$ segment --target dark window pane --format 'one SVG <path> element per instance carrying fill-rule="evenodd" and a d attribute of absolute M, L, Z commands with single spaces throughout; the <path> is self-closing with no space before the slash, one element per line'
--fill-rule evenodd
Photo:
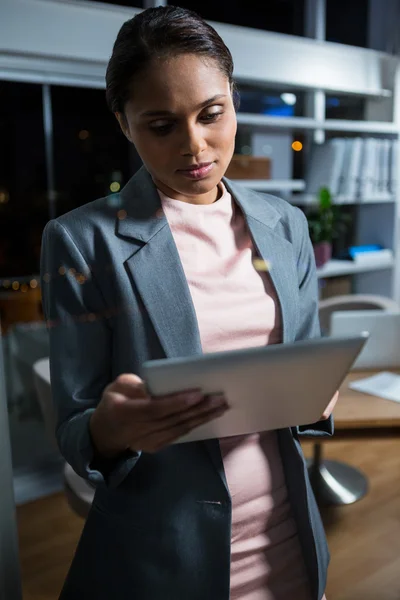
<path fill-rule="evenodd" d="M 80 88 L 52 87 L 52 97 L 54 132 L 54 148 L 56 207 L 57 216 L 81 205 L 119 190 L 141 164 L 132 144 L 130 144 L 122 133 L 114 116 L 107 108 L 104 91 Z"/>
<path fill-rule="evenodd" d="M 304 0 L 247 0 L 246 3 L 228 0 L 192 0 L 180 0 L 179 6 L 194 10 L 207 20 L 283 33 L 297 35 L 304 35 Z"/>
<path fill-rule="evenodd" d="M 263 88 L 259 86 L 255 86 L 240 84 L 238 86 L 240 97 L 240 103 L 239 112 L 273 116 L 281 116 L 285 117 L 292 116 L 304 116 L 304 111 L 305 95 L 304 91 L 292 90 L 282 90 Z"/>
<path fill-rule="evenodd" d="M 357 46 L 362 47 L 368 47 L 368 0 L 353 0 L 350 2 L 347 0 L 327 0 L 326 9 L 326 38 L 328 41 Z"/>
<path fill-rule="evenodd" d="M 0 257 L 0 277 L 26 276 L 38 273 L 39 269 L 41 236 L 43 228 L 48 219 L 44 139 L 42 109 L 42 89 L 40 85 L 9 82 L 0 82 Z"/>
<path fill-rule="evenodd" d="M 363 120 L 365 112 L 365 98 L 355 96 L 331 95 L 326 95 L 326 118 L 331 119 Z"/>

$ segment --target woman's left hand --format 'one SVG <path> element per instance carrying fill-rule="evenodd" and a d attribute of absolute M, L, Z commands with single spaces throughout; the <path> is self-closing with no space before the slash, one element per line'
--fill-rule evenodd
<path fill-rule="evenodd" d="M 336 391 L 336 392 L 332 399 L 323 413 L 320 420 L 326 420 L 330 417 L 337 402 L 339 394 L 339 391 Z"/>

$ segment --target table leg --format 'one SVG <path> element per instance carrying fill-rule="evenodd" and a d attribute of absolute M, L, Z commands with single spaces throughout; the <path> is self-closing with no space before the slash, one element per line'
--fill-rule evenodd
<path fill-rule="evenodd" d="M 322 455 L 322 443 L 318 442 L 314 444 L 313 458 L 307 460 L 308 471 L 312 487 L 318 503 L 322 505 L 344 505 L 351 504 L 359 500 L 365 496 L 368 490 L 368 480 L 360 470 L 345 463 L 331 460 L 323 460 Z"/>

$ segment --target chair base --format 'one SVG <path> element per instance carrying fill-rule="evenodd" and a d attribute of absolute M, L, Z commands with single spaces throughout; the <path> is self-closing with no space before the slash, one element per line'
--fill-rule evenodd
<path fill-rule="evenodd" d="M 77 514 L 84 519 L 88 516 L 95 492 L 95 487 L 91 482 L 87 481 L 75 473 L 72 468 L 68 463 L 65 463 L 63 476 L 64 484 L 64 489 L 67 501 L 72 510 Z"/>
<path fill-rule="evenodd" d="M 64 490 L 67 501 L 72 511 L 80 517 L 86 520 L 89 513 L 90 508 L 90 504 L 82 500 L 72 489 L 68 484 L 66 480 L 64 480 Z"/>
<path fill-rule="evenodd" d="M 364 497 L 368 490 L 368 480 L 360 470 L 345 463 L 331 460 L 324 460 L 320 462 L 315 462 L 312 458 L 307 461 L 309 475 L 312 487 L 318 503 L 327 506 L 346 505 L 355 503 Z"/>

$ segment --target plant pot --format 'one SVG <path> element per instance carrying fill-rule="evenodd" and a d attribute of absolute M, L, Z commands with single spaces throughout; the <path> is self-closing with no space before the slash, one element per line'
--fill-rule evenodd
<path fill-rule="evenodd" d="M 332 246 L 331 242 L 326 241 L 322 241 L 313 245 L 316 264 L 317 268 L 320 268 L 330 260 L 332 256 Z"/>

